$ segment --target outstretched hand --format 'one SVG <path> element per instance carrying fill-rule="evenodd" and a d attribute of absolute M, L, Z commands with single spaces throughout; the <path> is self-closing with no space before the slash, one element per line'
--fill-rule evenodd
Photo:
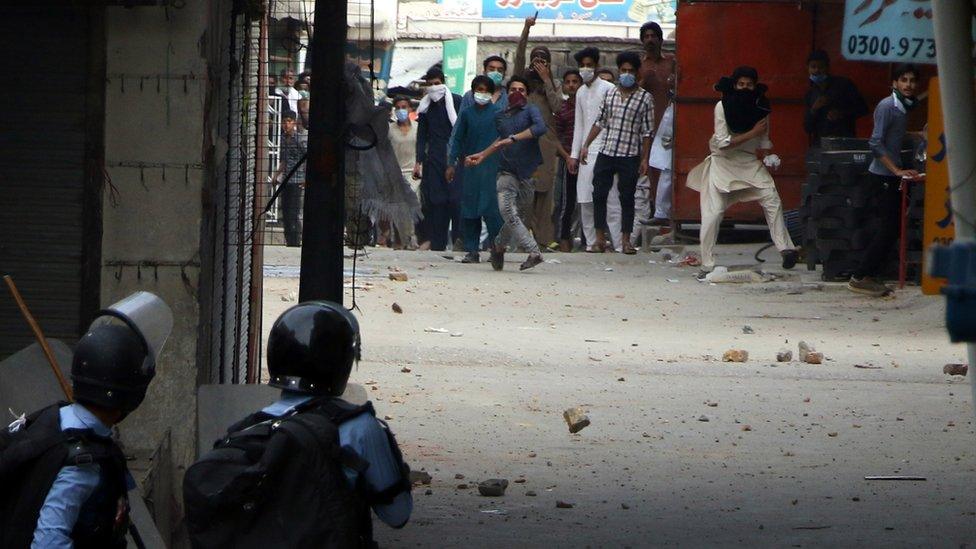
<path fill-rule="evenodd" d="M 470 155 L 465 158 L 465 166 L 468 167 L 478 166 L 484 159 L 485 156 L 484 153 L 476 153 L 471 155 Z"/>

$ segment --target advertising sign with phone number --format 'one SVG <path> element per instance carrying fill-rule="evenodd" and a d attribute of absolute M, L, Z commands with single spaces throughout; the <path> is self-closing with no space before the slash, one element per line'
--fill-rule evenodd
<path fill-rule="evenodd" d="M 855 60 L 936 64 L 936 47 L 932 19 L 932 2 L 928 0 L 846 0 L 845 14 L 841 50 L 846 59 Z"/>
<path fill-rule="evenodd" d="M 840 48 L 845 58 L 854 61 L 871 61 L 921 63 L 935 64 L 935 31 L 932 25 L 932 0 L 847 0 L 844 9 L 844 36 Z"/>

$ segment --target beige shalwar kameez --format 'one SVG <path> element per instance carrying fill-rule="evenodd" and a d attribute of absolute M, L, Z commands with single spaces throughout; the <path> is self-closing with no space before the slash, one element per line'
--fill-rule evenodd
<path fill-rule="evenodd" d="M 738 202 L 758 201 L 763 209 L 774 245 L 781 252 L 795 248 L 786 228 L 781 201 L 773 179 L 763 163 L 756 155 L 757 149 L 772 149 L 768 130 L 762 135 L 744 142 L 735 147 L 728 147 L 733 136 L 726 123 L 724 108 L 720 100 L 714 109 L 714 133 L 709 142 L 711 154 L 700 164 L 691 170 L 687 179 L 688 187 L 700 193 L 701 226 L 700 237 L 702 268 L 709 272 L 715 265 L 713 251 L 725 209 Z"/>

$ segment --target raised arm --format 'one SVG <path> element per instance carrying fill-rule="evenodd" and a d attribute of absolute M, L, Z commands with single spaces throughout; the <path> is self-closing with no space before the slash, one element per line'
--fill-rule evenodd
<path fill-rule="evenodd" d="M 518 43 L 513 64 L 513 75 L 524 75 L 526 68 L 526 51 L 528 39 L 531 27 L 535 25 L 536 21 L 536 17 L 532 16 L 525 19 L 523 30 Z"/>

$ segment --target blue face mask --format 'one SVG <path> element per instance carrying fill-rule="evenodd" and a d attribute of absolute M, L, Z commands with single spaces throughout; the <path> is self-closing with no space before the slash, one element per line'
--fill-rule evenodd
<path fill-rule="evenodd" d="M 406 109 L 396 109 L 395 114 L 397 121 L 401 123 L 406 122 L 409 118 L 409 111 Z"/>
<path fill-rule="evenodd" d="M 818 84 L 823 83 L 828 77 L 828 75 L 824 74 L 818 74 L 816 75 L 810 75 L 809 78 L 813 83 Z"/>
<path fill-rule="evenodd" d="M 619 82 L 622 87 L 627 88 L 633 88 L 636 84 L 636 75 L 629 73 L 622 73 L 619 77 Z"/>
<path fill-rule="evenodd" d="M 502 83 L 504 76 L 501 72 L 495 71 L 490 71 L 485 75 L 492 80 L 497 87 Z"/>

